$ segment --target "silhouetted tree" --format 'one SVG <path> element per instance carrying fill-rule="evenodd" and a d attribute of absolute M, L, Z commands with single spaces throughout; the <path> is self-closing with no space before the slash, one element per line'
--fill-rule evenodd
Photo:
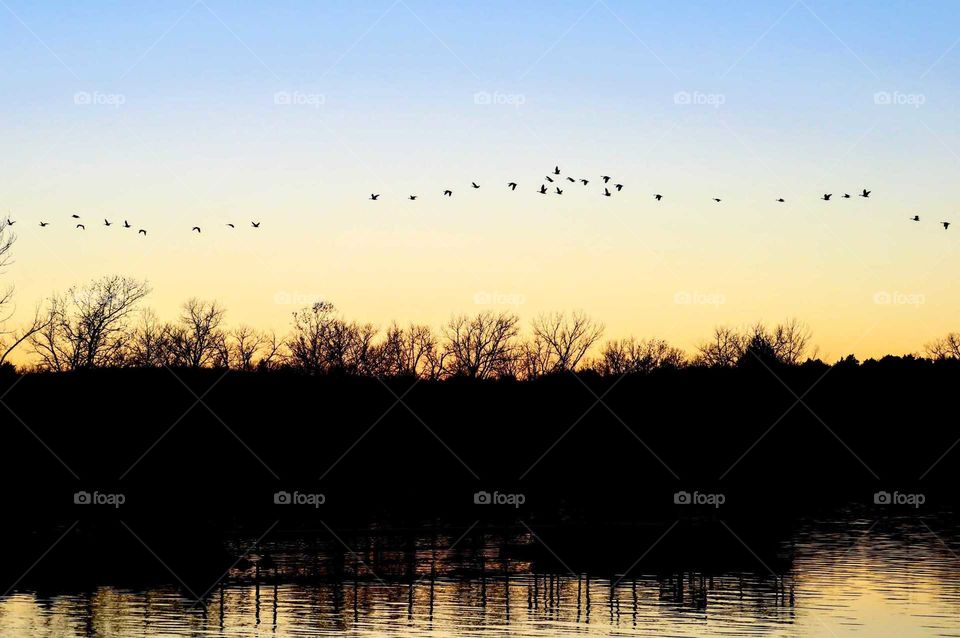
<path fill-rule="evenodd" d="M 121 364 L 126 343 L 128 318 L 138 303 L 150 292 L 147 283 L 121 276 L 109 276 L 94 281 L 82 288 L 72 287 L 63 295 L 51 296 L 44 326 L 30 338 L 34 353 L 39 357 L 41 368 L 59 371 L 80 369 Z"/>
<path fill-rule="evenodd" d="M 42 312 L 39 305 L 35 308 L 31 319 L 17 328 L 7 329 L 7 323 L 12 317 L 15 311 L 13 305 L 14 285 L 9 285 L 0 292 L 0 366 L 4 365 L 13 351 L 28 340 L 35 334 L 45 327 L 48 317 Z M 8 219 L 0 220 L 0 274 L 12 261 L 12 250 L 16 237 L 12 232 Z"/>
<path fill-rule="evenodd" d="M 515 366 L 514 356 L 518 348 L 517 339 L 519 318 L 512 313 L 487 311 L 472 317 L 462 315 L 454 317 L 450 320 L 444 330 L 443 358 L 440 362 L 446 374 L 450 376 L 482 379 L 513 374 Z"/>
<path fill-rule="evenodd" d="M 170 339 L 176 365 L 195 368 L 210 366 L 221 367 L 228 365 L 229 353 L 226 343 L 226 333 L 222 327 L 226 310 L 215 301 L 204 301 L 192 298 L 183 304 L 179 322 L 170 330 Z"/>
<path fill-rule="evenodd" d="M 669 345 L 666 341 L 658 339 L 638 340 L 630 338 L 607 342 L 599 360 L 593 366 L 600 374 L 609 375 L 619 375 L 631 373 L 646 373 L 657 369 L 668 368 L 678 369 L 686 366 L 686 354 L 681 350 Z"/>
<path fill-rule="evenodd" d="M 434 371 L 432 363 L 437 357 L 437 340 L 429 326 L 412 324 L 406 328 L 402 328 L 394 322 L 387 330 L 383 342 L 376 346 L 377 373 L 386 376 L 415 376 L 423 378 L 430 378 Z"/>
<path fill-rule="evenodd" d="M 175 363 L 171 339 L 171 326 L 160 321 L 151 309 L 145 309 L 140 312 L 140 319 L 131 329 L 128 336 L 125 360 L 126 365 L 133 367 L 159 367 Z"/>
<path fill-rule="evenodd" d="M 569 315 L 562 312 L 540 315 L 533 321 L 531 338 L 523 347 L 523 366 L 527 376 L 534 376 L 573 371 L 604 331 L 604 326 L 594 321 L 581 311 L 576 311 Z"/>
<path fill-rule="evenodd" d="M 937 360 L 954 359 L 960 358 L 960 334 L 952 332 L 943 337 L 935 340 L 929 343 L 924 347 L 929 357 Z"/>
<path fill-rule="evenodd" d="M 694 362 L 697 365 L 709 367 L 729 367 L 735 365 L 742 355 L 746 346 L 746 341 L 742 335 L 732 328 L 726 327 L 716 327 L 711 340 L 697 346 L 698 354 Z"/>

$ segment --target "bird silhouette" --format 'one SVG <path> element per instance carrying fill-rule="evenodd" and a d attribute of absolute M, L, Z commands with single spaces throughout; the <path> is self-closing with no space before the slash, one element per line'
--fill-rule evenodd
<path fill-rule="evenodd" d="M 77 223 L 76 228 L 85 230 L 85 226 L 82 224 L 78 224 Z"/>
<path fill-rule="evenodd" d="M 417 195 L 411 195 L 407 198 L 412 201 L 413 201 L 417 199 Z"/>
<path fill-rule="evenodd" d="M 778 198 L 776 201 L 780 203 L 784 203 L 786 201 L 782 198 Z"/>
<path fill-rule="evenodd" d="M 589 184 L 589 180 L 585 179 L 580 179 L 581 183 L 585 186 Z"/>
<path fill-rule="evenodd" d="M 200 227 L 195 226 L 190 230 L 198 232 L 198 234 L 202 232 L 201 231 Z"/>
<path fill-rule="evenodd" d="M 617 191 L 622 191 L 623 185 L 621 184 L 615 184 Z"/>
<path fill-rule="evenodd" d="M 235 225 L 232 223 L 228 223 L 225 225 L 231 228 L 231 229 L 235 228 Z"/>
<path fill-rule="evenodd" d="M 555 181 L 548 175 L 544 177 L 547 181 L 551 182 Z"/>
<path fill-rule="evenodd" d="M 39 224 L 41 228 L 45 227 L 49 224 L 47 222 L 41 221 Z"/>
<path fill-rule="evenodd" d="M 917 222 L 921 221 L 919 215 L 915 215 L 914 217 L 910 218 L 910 220 Z"/>
<path fill-rule="evenodd" d="M 380 195 L 378 194 L 371 194 L 370 196 L 370 200 L 375 201 L 379 198 Z"/>
<path fill-rule="evenodd" d="M 566 179 L 570 182 L 573 183 L 577 182 L 575 181 L 577 180 L 573 178 L 568 176 Z"/>
<path fill-rule="evenodd" d="M 821 199 L 824 201 L 829 201 L 832 196 L 832 194 L 824 194 Z"/>
<path fill-rule="evenodd" d="M 558 186 L 556 189 L 556 194 L 561 195 L 563 194 L 563 190 L 561 190 Z"/>
<path fill-rule="evenodd" d="M 541 185 L 541 186 L 538 192 L 541 194 L 546 194 L 547 192 L 547 188 L 545 185 Z"/>
<path fill-rule="evenodd" d="M 255 222 L 251 221 L 251 227 L 254 228 L 259 228 L 261 223 L 262 222 Z"/>
<path fill-rule="evenodd" d="M 611 193 L 608 188 L 604 188 L 604 196 L 610 197 L 611 195 Z"/>
<path fill-rule="evenodd" d="M 851 199 L 851 195 L 846 193 L 841 197 L 849 199 L 850 197 Z"/>
<path fill-rule="evenodd" d="M 478 189 L 481 187 L 475 182 L 471 182 L 473 188 Z"/>
<path fill-rule="evenodd" d="M 713 201 L 720 203 L 722 200 L 719 198 L 713 198 Z"/>
<path fill-rule="evenodd" d="M 145 236 L 147 235 L 147 231 L 143 229 L 139 229 L 141 230 L 138 230 L 138 234 L 142 234 Z"/>
<path fill-rule="evenodd" d="M 510 189 L 515 191 L 517 187 L 517 183 L 515 182 L 511 182 L 507 184 Z"/>
<path fill-rule="evenodd" d="M 653 197 L 658 201 L 662 200 L 663 197 L 662 194 L 654 194 Z"/>
<path fill-rule="evenodd" d="M 868 198 L 870 195 L 872 191 L 865 189 L 863 189 L 859 196 L 864 198 Z"/>
<path fill-rule="evenodd" d="M 112 225 L 107 219 L 104 219 L 104 226 L 108 227 Z"/>
<path fill-rule="evenodd" d="M 131 228 L 131 226 L 126 219 L 125 221 L 124 219 L 123 227 L 126 228 Z"/>
<path fill-rule="evenodd" d="M 75 219 L 79 219 L 80 217 L 80 216 L 76 214 L 72 214 L 71 217 Z"/>
<path fill-rule="evenodd" d="M 452 196 L 452 191 L 450 190 L 445 190 L 442 194 L 449 197 Z"/>
<path fill-rule="evenodd" d="M 941 222 L 941 223 L 946 231 L 949 228 L 950 224 L 950 222 Z"/>
<path fill-rule="evenodd" d="M 610 181 L 611 177 L 609 176 L 602 176 L 604 183 L 608 183 Z"/>
<path fill-rule="evenodd" d="M 560 170 L 558 166 L 555 166 L 555 168 L 553 174 L 556 175 L 560 175 Z"/>

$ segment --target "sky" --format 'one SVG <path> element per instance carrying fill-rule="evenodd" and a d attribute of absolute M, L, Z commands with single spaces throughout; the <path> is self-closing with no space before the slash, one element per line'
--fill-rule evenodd
<path fill-rule="evenodd" d="M 292 311 L 319 298 L 331 300 L 345 316 L 384 326 L 394 319 L 441 325 L 453 314 L 509 309 L 528 322 L 541 312 L 582 309 L 606 325 L 605 337 L 659 337 L 690 350 L 715 327 L 797 317 L 809 324 L 824 359 L 922 351 L 923 344 L 959 327 L 960 299 L 956 293 L 960 216 L 954 205 L 960 150 L 958 75 L 960 26 L 951 2 L 783 0 L 676 3 L 611 0 L 456 3 L 421 0 L 318 2 L 230 2 L 218 0 L 147 2 L 0 2 L 0 212 L 16 219 L 15 261 L 1 277 L 16 286 L 17 320 L 48 295 L 107 274 L 124 274 L 150 281 L 149 307 L 171 319 L 189 296 L 222 301 L 229 322 L 285 331 Z M 591 184 L 568 184 L 562 196 L 535 193 L 552 167 Z M 601 195 L 601 174 L 625 186 L 611 198 Z M 69 215 L 79 214 L 88 229 L 79 231 Z M 839 199 L 871 188 L 871 198 Z M 946 232 L 939 221 L 959 223 Z"/>

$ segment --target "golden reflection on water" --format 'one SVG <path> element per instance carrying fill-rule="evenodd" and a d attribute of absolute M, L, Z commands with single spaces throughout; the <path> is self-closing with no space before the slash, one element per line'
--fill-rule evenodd
<path fill-rule="evenodd" d="M 503 560 L 492 545 L 481 548 L 471 560 L 483 557 L 481 574 L 458 575 L 454 558 L 439 556 L 436 547 L 414 551 L 410 577 L 404 582 L 381 582 L 371 568 L 359 569 L 355 578 L 321 583 L 300 578 L 294 548 L 275 548 L 276 570 L 237 572 L 208 596 L 204 609 L 175 587 L 156 587 L 141 592 L 102 586 L 90 592 L 49 595 L 23 591 L 0 600 L 0 636 L 270 636 L 348 635 L 453 636 L 669 635 L 678 636 L 907 636 L 960 635 L 960 562 L 950 542 L 918 522 L 899 525 L 892 534 L 866 520 L 799 529 L 784 549 L 794 557 L 789 572 L 774 576 L 759 565 L 756 572 L 707 575 L 695 572 L 653 575 L 640 572 L 625 579 L 531 573 L 531 563 Z M 409 561 L 410 555 L 385 553 L 379 558 Z M 316 556 L 298 556 L 303 564 Z"/>

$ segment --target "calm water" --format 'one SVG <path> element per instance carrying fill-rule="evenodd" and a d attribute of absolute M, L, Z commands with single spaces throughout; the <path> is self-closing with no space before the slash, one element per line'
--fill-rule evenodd
<path fill-rule="evenodd" d="M 198 606 L 174 584 L 138 590 L 108 586 L 60 594 L 20 590 L 0 600 L 0 636 L 303 636 L 326 635 L 377 636 L 565 636 L 569 635 L 772 636 L 960 636 L 960 529 L 942 516 L 846 516 L 799 523 L 771 556 L 746 549 L 754 565 L 727 571 L 648 570 L 643 559 L 623 579 L 614 574 L 537 573 L 536 561 L 524 557 L 523 546 L 544 545 L 546 536 L 522 531 L 510 538 L 512 550 L 506 551 L 502 534 L 467 538 L 408 535 L 393 542 L 378 542 L 374 535 L 341 537 L 356 550 L 356 555 L 300 536 L 259 546 Z M 649 547 L 622 547 L 627 568 L 643 555 Z M 662 556 L 656 564 L 684 563 L 684 556 Z"/>

